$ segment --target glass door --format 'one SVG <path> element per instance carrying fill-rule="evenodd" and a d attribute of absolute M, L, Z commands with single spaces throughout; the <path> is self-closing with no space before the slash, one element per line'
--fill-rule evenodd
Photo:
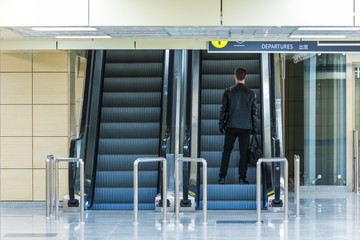
<path fill-rule="evenodd" d="M 359 132 L 360 130 L 360 64 L 354 64 L 353 67 L 353 71 L 355 82 L 355 130 Z M 358 150 L 360 145 L 359 138 L 357 139 L 358 145 Z M 359 174 L 357 175 L 359 176 L 354 176 L 358 178 L 358 182 L 360 182 Z M 358 170 L 357 173 L 359 173 L 360 172 Z M 356 171 L 354 171 L 355 172 L 356 174 Z M 359 159 L 358 160 L 359 162 Z M 359 164 L 358 165 L 359 167 Z"/>
<path fill-rule="evenodd" d="M 304 181 L 304 185 L 346 185 L 346 96 L 346 56 L 342 54 L 318 54 L 312 56 L 304 61 Z"/>

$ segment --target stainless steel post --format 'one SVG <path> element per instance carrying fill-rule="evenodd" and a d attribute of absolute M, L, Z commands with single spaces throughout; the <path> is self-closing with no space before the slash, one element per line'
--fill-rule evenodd
<path fill-rule="evenodd" d="M 284 207 L 284 222 L 288 222 L 288 162 L 285 158 L 284 165 L 284 202 L 285 200 Z"/>
<path fill-rule="evenodd" d="M 257 223 L 261 223 L 261 163 L 278 162 L 284 162 L 284 214 L 284 222 L 288 222 L 288 162 L 286 158 L 262 158 L 258 160 L 257 165 L 256 174 L 257 172 L 256 181 L 257 186 L 256 188 L 257 194 L 256 192 L 257 212 Z"/>
<path fill-rule="evenodd" d="M 138 167 L 139 163 L 144 162 L 163 162 L 163 187 L 162 185 L 163 193 L 162 191 L 163 197 L 163 221 L 166 222 L 167 206 L 167 162 L 165 158 L 139 158 L 134 161 L 134 168 L 133 173 L 134 179 L 133 177 L 134 193 L 134 223 L 137 224 L 138 222 Z"/>
<path fill-rule="evenodd" d="M 207 222 L 207 163 L 205 159 L 202 159 L 203 169 L 203 224 L 206 224 Z"/>
<path fill-rule="evenodd" d="M 201 158 L 194 158 L 180 157 L 176 159 L 175 164 L 175 220 L 178 221 L 179 217 L 180 202 L 179 199 L 179 163 L 180 161 L 185 162 L 195 162 L 202 163 L 203 167 L 203 223 L 206 224 L 207 222 L 207 162 L 205 159 Z"/>
<path fill-rule="evenodd" d="M 47 156 L 46 163 L 46 218 L 50 218 L 50 164 L 51 164 L 50 160 L 50 156 Z"/>
<path fill-rule="evenodd" d="M 353 140 L 354 158 L 354 190 L 357 194 L 359 191 L 359 162 L 358 139 L 358 131 L 354 130 L 356 131 L 353 131 Z"/>
<path fill-rule="evenodd" d="M 296 206 L 296 218 L 297 220 L 300 219 L 300 156 L 296 155 L 294 157 L 294 178 L 295 182 Z"/>
<path fill-rule="evenodd" d="M 179 211 L 180 205 L 178 195 L 179 197 L 179 163 L 178 159 L 176 159 L 175 164 L 175 220 L 178 221 L 179 219 Z"/>
<path fill-rule="evenodd" d="M 162 183 L 163 199 L 163 222 L 165 223 L 167 220 L 167 164 L 166 159 L 164 159 L 162 160 L 163 168 L 163 174 L 162 179 L 163 179 Z"/>
<path fill-rule="evenodd" d="M 256 195 L 257 213 L 257 223 L 261 223 L 261 159 L 259 159 L 257 163 L 256 174 Z"/>
<path fill-rule="evenodd" d="M 50 215 L 53 214 L 54 214 L 54 203 L 55 185 L 55 161 L 54 156 L 51 155 L 50 158 Z"/>
<path fill-rule="evenodd" d="M 137 224 L 138 222 L 138 165 L 139 161 L 137 158 L 134 163 L 134 175 L 133 173 L 134 190 L 134 223 Z"/>
<path fill-rule="evenodd" d="M 80 195 L 81 193 L 80 200 L 80 223 L 82 224 L 86 223 L 84 221 L 84 163 L 82 159 L 79 159 L 80 167 Z"/>
<path fill-rule="evenodd" d="M 58 221 L 59 219 L 59 162 L 57 159 L 55 162 L 55 220 Z"/>

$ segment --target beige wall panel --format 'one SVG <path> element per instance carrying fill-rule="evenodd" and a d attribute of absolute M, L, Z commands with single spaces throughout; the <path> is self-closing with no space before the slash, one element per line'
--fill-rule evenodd
<path fill-rule="evenodd" d="M 0 104 L 32 104 L 32 73 L 0 73 Z"/>
<path fill-rule="evenodd" d="M 34 136 L 68 136 L 68 105 L 34 105 L 33 108 L 34 108 L 33 113 L 34 124 L 33 126 Z"/>
<path fill-rule="evenodd" d="M 67 157 L 69 152 L 68 145 L 68 138 L 66 137 L 34 137 L 33 140 L 33 167 L 36 168 L 45 168 L 45 162 L 46 156 L 52 154 L 55 158 L 58 157 Z M 65 163 L 60 163 L 61 168 L 62 167 L 66 167 L 68 165 Z"/>
<path fill-rule="evenodd" d="M 256 1 L 246 0 L 241 1 L 235 0 L 223 0 L 223 25 L 226 26 L 353 26 L 353 0 L 347 0 L 342 1 L 334 0 L 319 0 L 315 1 L 311 0 L 305 0 L 301 1 L 293 0 L 273 0 L 275 1 L 261 0 Z"/>
<path fill-rule="evenodd" d="M 16 73 L 23 72 L 32 72 L 32 56 L 31 54 L 16 52 L 0 52 L 0 72 L 18 72 Z M 1 46 L 0 44 L 0 48 L 1 50 Z"/>
<path fill-rule="evenodd" d="M 34 169 L 33 172 L 33 201 L 44 201 L 46 198 L 46 189 L 45 180 L 46 174 L 45 169 Z M 62 201 L 64 196 L 69 194 L 68 193 L 68 174 L 67 170 L 61 169 L 59 171 L 59 200 Z"/>
<path fill-rule="evenodd" d="M 1 151 L 0 153 L 1 161 L 1 168 L 32 168 L 32 137 L 1 137 L 0 141 L 1 141 L 0 147 Z"/>
<path fill-rule="evenodd" d="M 39 52 L 34 56 L 33 65 L 34 72 L 67 72 L 68 70 L 68 54 L 65 52 L 57 51 L 53 51 L 55 52 Z"/>
<path fill-rule="evenodd" d="M 79 26 L 77 25 L 83 26 L 88 24 L 88 0 L 78 0 L 74 1 L 70 0 L 55 1 L 43 0 L 0 0 L 0 26 Z"/>
<path fill-rule="evenodd" d="M 188 0 L 179 1 L 173 0 L 155 0 L 151 1 L 145 0 L 134 0 L 130 1 L 120 0 L 90 0 L 90 25 L 95 26 L 180 26 L 216 26 L 220 25 L 220 0 L 196 0 L 198 1 Z"/>
<path fill-rule="evenodd" d="M 2 105 L 0 109 L 0 120 L 1 118 L 0 125 L 0 132 L 1 136 L 32 136 L 32 105 Z"/>
<path fill-rule="evenodd" d="M 33 78 L 33 84 L 34 104 L 67 104 L 69 100 L 68 94 L 69 90 L 68 81 L 68 73 L 34 73 Z"/>
<path fill-rule="evenodd" d="M 32 201 L 32 169 L 1 169 L 1 201 Z"/>
<path fill-rule="evenodd" d="M 46 186 L 45 182 L 46 178 L 46 174 L 45 169 L 34 169 L 33 172 L 33 201 L 45 201 L 46 199 Z"/>

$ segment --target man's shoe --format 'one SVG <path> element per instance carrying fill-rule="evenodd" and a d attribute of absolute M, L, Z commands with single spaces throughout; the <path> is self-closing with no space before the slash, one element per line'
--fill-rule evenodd
<path fill-rule="evenodd" d="M 239 183 L 242 184 L 249 184 L 249 182 L 245 179 L 239 179 Z"/>
<path fill-rule="evenodd" d="M 220 177 L 218 181 L 219 184 L 225 184 L 225 178 Z"/>

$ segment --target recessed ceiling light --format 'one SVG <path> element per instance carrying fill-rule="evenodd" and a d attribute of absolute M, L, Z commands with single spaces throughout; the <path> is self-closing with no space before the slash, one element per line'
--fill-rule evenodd
<path fill-rule="evenodd" d="M 63 39 L 105 39 L 112 38 L 112 37 L 107 35 L 101 36 L 77 36 L 73 35 L 75 36 L 67 35 L 69 36 L 56 36 L 56 38 Z"/>
<path fill-rule="evenodd" d="M 52 32 L 61 31 L 97 31 L 97 29 L 93 27 L 33 27 L 32 30 L 37 31 L 54 31 Z"/>
<path fill-rule="evenodd" d="M 305 38 L 322 39 L 339 39 L 346 38 L 346 36 L 344 35 L 291 35 L 290 38 Z"/>
<path fill-rule="evenodd" d="M 356 27 L 299 27 L 298 30 L 301 31 L 356 31 L 360 30 L 360 28 Z"/>

